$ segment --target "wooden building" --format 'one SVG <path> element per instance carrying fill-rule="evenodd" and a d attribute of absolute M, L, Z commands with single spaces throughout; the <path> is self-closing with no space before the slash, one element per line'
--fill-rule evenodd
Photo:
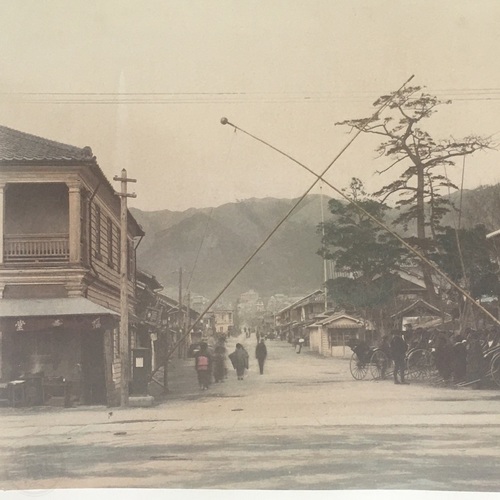
<path fill-rule="evenodd" d="M 58 386 L 63 387 L 67 400 L 89 404 L 118 404 L 121 371 L 119 323 L 120 299 L 120 199 L 103 173 L 89 147 L 78 148 L 17 131 L 6 127 L 0 127 L 0 379 L 4 384 L 14 380 L 26 381 L 26 400 L 48 402 Z M 135 249 L 144 233 L 130 213 L 127 233 L 128 247 L 129 312 L 133 324 L 135 301 Z M 129 330 L 131 349 L 135 344 L 135 331 L 133 325 Z"/>
<path fill-rule="evenodd" d="M 311 351 L 315 351 L 324 356 L 332 356 L 340 354 L 334 348 L 339 347 L 344 348 L 349 340 L 356 338 L 367 342 L 372 343 L 373 329 L 370 323 L 359 318 L 342 312 L 337 312 L 332 314 L 322 315 L 313 323 L 307 327 Z M 345 348 L 341 353 L 345 354 Z"/>
<path fill-rule="evenodd" d="M 313 292 L 282 309 L 276 314 L 275 319 L 276 330 L 281 338 L 286 338 L 289 342 L 293 342 L 300 338 L 304 338 L 307 344 L 309 341 L 309 336 L 306 327 L 313 323 L 318 315 L 325 312 L 325 298 L 324 291 L 319 289 Z M 327 309 L 332 308 L 332 302 L 328 298 Z"/>
<path fill-rule="evenodd" d="M 220 335 L 231 335 L 233 331 L 234 327 L 234 311 L 231 309 L 214 309 L 209 312 L 209 314 L 213 315 L 214 329 L 214 333 Z"/>

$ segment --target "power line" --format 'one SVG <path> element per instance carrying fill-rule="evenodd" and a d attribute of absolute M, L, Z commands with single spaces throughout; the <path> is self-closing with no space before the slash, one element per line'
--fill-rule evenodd
<path fill-rule="evenodd" d="M 153 96 L 175 96 L 184 95 L 188 96 L 199 95 L 300 95 L 337 95 L 341 96 L 350 95 L 358 95 L 363 96 L 384 93 L 373 90 L 340 90 L 336 91 L 328 90 L 300 90 L 298 91 L 194 91 L 188 92 L 184 91 L 172 92 L 71 92 L 46 92 L 36 91 L 28 92 L 24 91 L 0 92 L 0 95 L 47 96 Z M 500 87 L 472 88 L 457 88 L 429 89 L 426 87 L 421 87 L 422 92 L 445 93 L 451 94 L 464 93 L 500 93 Z"/>
<path fill-rule="evenodd" d="M 349 91 L 351 90 L 325 91 L 213 91 L 191 92 L 0 92 L 0 96 L 29 104 L 58 104 L 62 105 L 75 104 L 109 105 L 120 104 L 162 105 L 167 104 L 212 104 L 225 103 L 268 104 L 281 103 L 288 104 L 312 102 L 317 103 L 341 101 L 356 102 L 364 102 L 371 97 L 375 99 L 381 94 L 372 90 Z M 500 88 L 473 88 L 427 89 L 423 87 L 422 92 L 426 93 L 431 92 L 440 97 L 458 101 L 500 101 Z"/>
<path fill-rule="evenodd" d="M 409 250 L 430 267 L 440 276 L 467 299 L 493 320 L 498 325 L 500 325 L 500 321 L 472 297 L 468 292 L 463 289 L 447 276 L 444 272 L 440 270 L 438 266 L 425 257 L 422 253 L 410 245 L 400 236 L 389 228 L 389 227 L 366 210 L 354 200 L 350 198 L 341 190 L 336 187 L 324 178 L 325 172 L 318 174 L 311 169 L 288 154 L 260 138 L 232 124 L 235 128 L 245 134 L 270 148 L 289 159 L 316 177 L 316 182 L 321 180 L 349 203 L 354 206 L 371 220 L 398 240 L 403 246 Z M 357 135 L 364 129 L 360 128 Z"/>
<path fill-rule="evenodd" d="M 244 262 L 233 276 L 220 291 L 195 321 L 188 330 L 177 342 L 171 350 L 169 356 L 173 354 L 177 348 L 194 329 L 204 316 L 247 266 L 291 215 L 300 204 L 341 156 L 351 145 L 364 130 L 364 127 L 361 127 L 340 151 L 329 164 L 304 193 L 294 204 L 290 209 L 261 243 Z M 397 91 L 392 93 L 391 97 L 387 98 L 384 102 L 366 122 L 368 124 L 370 120 L 376 117 L 391 103 L 395 96 L 399 94 L 404 87 L 413 79 L 414 75 L 412 75 Z M 230 123 L 226 118 L 222 118 L 220 122 L 224 125 L 228 124 L 237 129 L 234 124 Z"/>

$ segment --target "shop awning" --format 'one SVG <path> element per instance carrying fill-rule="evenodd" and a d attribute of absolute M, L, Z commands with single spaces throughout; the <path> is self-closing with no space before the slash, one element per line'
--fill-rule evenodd
<path fill-rule="evenodd" d="M 73 298 L 27 299 L 6 299 L 0 300 L 0 329 L 5 333 L 11 332 L 50 331 L 67 329 L 74 330 L 100 330 L 110 328 L 119 318 L 119 314 L 82 297 Z"/>
<path fill-rule="evenodd" d="M 76 297 L 72 298 L 59 298 L 37 299 L 6 299 L 0 300 L 0 318 L 34 316 L 38 317 L 51 316 L 95 315 L 111 315 L 119 317 L 119 314 L 111 310 L 101 306 L 83 297 Z"/>

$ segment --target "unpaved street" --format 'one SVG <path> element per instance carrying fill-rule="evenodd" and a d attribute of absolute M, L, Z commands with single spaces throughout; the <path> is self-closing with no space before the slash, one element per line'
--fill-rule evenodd
<path fill-rule="evenodd" d="M 431 387 L 413 383 L 408 386 L 396 386 L 390 381 L 354 381 L 349 372 L 348 359 L 324 359 L 308 353 L 306 348 L 300 355 L 286 342 L 267 342 L 269 354 L 264 375 L 260 376 L 253 354 L 255 339 L 242 339 L 251 354 L 251 367 L 244 381 L 238 381 L 232 369 L 226 381 L 203 392 L 198 389 L 192 360 L 173 362 L 170 399 L 152 408 L 72 408 L 2 409 L 0 415 L 1 484 L 4 489 L 115 487 L 255 489 L 414 489 L 481 491 L 500 491 L 500 453 L 497 446 L 500 441 L 500 391 L 490 390 L 478 391 Z"/>

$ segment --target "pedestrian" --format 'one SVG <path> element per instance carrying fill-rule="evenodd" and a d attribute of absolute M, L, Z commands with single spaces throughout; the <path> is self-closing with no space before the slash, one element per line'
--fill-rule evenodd
<path fill-rule="evenodd" d="M 390 346 L 392 358 L 394 362 L 394 384 L 409 384 L 405 380 L 405 373 L 404 375 L 405 367 L 405 356 L 407 348 L 408 347 L 400 331 L 394 329 L 392 338 L 390 342 Z M 398 381 L 398 372 L 400 376 L 400 381 Z"/>
<path fill-rule="evenodd" d="M 222 339 L 215 348 L 214 353 L 214 370 L 213 368 L 214 379 L 216 383 L 222 382 L 225 377 L 226 373 L 226 349 L 224 345 L 224 341 Z"/>
<path fill-rule="evenodd" d="M 479 389 L 483 372 L 484 355 L 478 332 L 471 331 L 468 335 L 466 348 L 467 352 L 466 357 L 466 378 L 468 383 L 474 384 L 475 388 Z"/>
<path fill-rule="evenodd" d="M 295 343 L 296 351 L 297 354 L 300 354 L 301 352 L 302 347 L 304 343 L 304 339 L 302 338 L 298 338 Z"/>
<path fill-rule="evenodd" d="M 208 389 L 211 381 L 211 377 L 212 363 L 211 357 L 208 351 L 208 347 L 207 343 L 203 342 L 200 345 L 200 349 L 195 357 L 195 368 L 198 376 L 198 380 L 200 387 L 203 391 Z"/>
<path fill-rule="evenodd" d="M 247 352 L 244 348 L 242 344 L 238 343 L 236 345 L 235 351 L 229 355 L 231 361 L 234 368 L 236 369 L 238 380 L 243 380 L 245 369 L 248 369 L 248 361 L 249 357 Z"/>
<path fill-rule="evenodd" d="M 260 339 L 260 340 L 256 347 L 256 357 L 258 361 L 261 376 L 264 372 L 264 364 L 267 357 L 267 348 L 264 342 L 264 339 Z"/>
<path fill-rule="evenodd" d="M 438 371 L 443 380 L 447 382 L 451 378 L 452 370 L 453 348 L 449 338 L 444 332 L 438 332 L 435 337 L 435 363 Z"/>
<path fill-rule="evenodd" d="M 391 353 L 390 344 L 390 339 L 388 335 L 383 335 L 379 343 L 379 347 L 389 358 Z"/>

